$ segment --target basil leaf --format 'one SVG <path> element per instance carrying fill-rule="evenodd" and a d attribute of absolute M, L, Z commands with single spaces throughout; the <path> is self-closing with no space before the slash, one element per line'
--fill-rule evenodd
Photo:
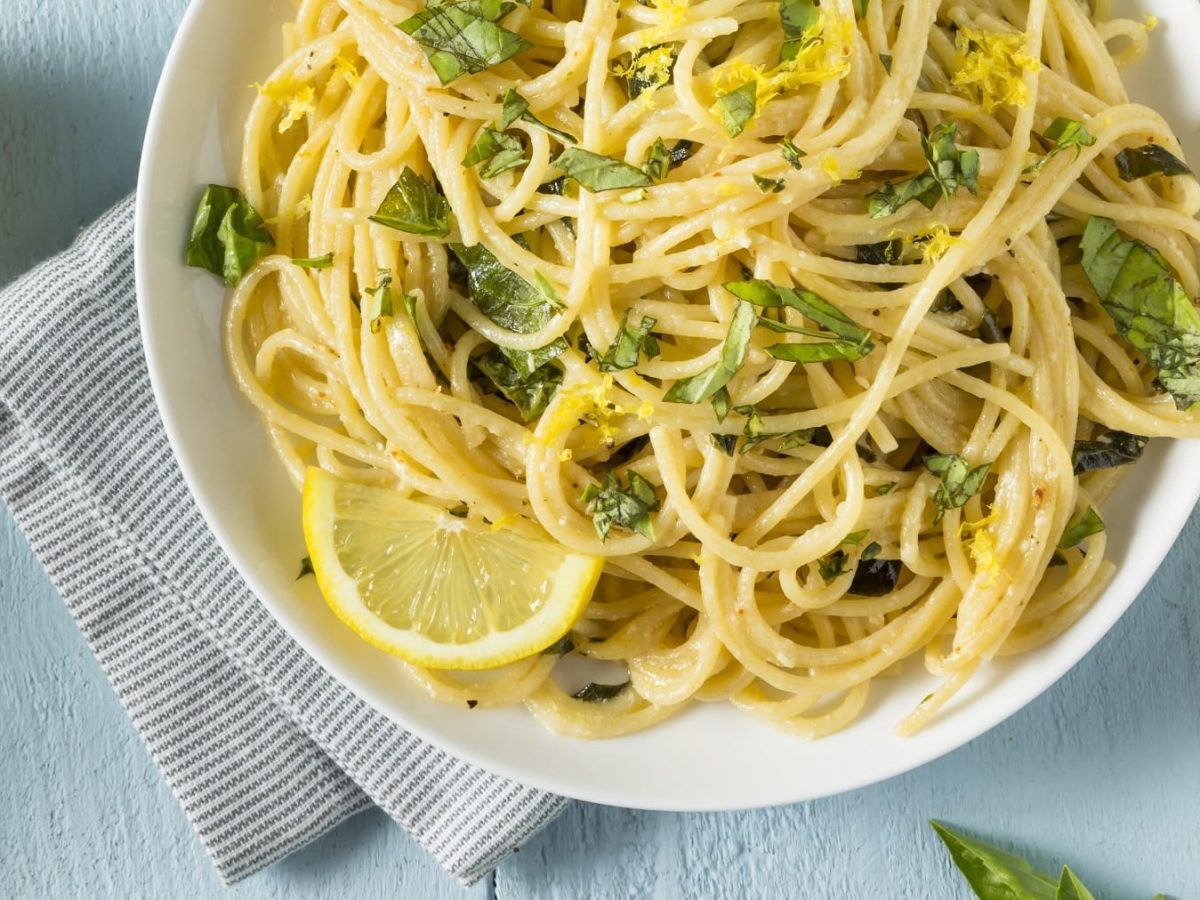
<path fill-rule="evenodd" d="M 766 432 L 760 414 L 754 406 L 738 406 L 733 410 L 747 417 L 742 434 L 744 440 L 742 450 L 742 454 L 746 453 L 759 443 L 774 438 L 776 434 Z"/>
<path fill-rule="evenodd" d="M 485 127 L 462 161 L 463 166 L 470 167 L 486 163 L 479 171 L 480 176 L 487 179 L 493 178 L 503 172 L 527 164 L 529 160 L 522 142 L 516 136 Z"/>
<path fill-rule="evenodd" d="M 894 591 L 902 568 L 901 560 L 880 559 L 873 555 L 869 556 L 868 551 L 864 551 L 854 574 L 848 593 L 860 596 L 875 597 L 884 596 Z"/>
<path fill-rule="evenodd" d="M 892 71 L 893 63 L 893 56 L 890 54 L 879 54 L 879 58 L 887 74 L 890 75 Z"/>
<path fill-rule="evenodd" d="M 479 73 L 533 47 L 532 43 L 496 23 L 516 7 L 511 3 L 498 3 L 491 0 L 463 0 L 435 3 L 431 0 L 424 10 L 396 26 L 414 38 L 424 51 L 442 84 L 446 84 L 465 74 Z"/>
<path fill-rule="evenodd" d="M 978 330 L 979 337 L 984 343 L 993 344 L 1007 343 L 1008 339 L 995 314 L 991 309 L 985 309 Z"/>
<path fill-rule="evenodd" d="M 653 179 L 643 171 L 627 163 L 577 147 L 570 147 L 563 151 L 552 163 L 569 177 L 591 192 L 600 192 L 649 186 L 653 184 Z"/>
<path fill-rule="evenodd" d="M 563 372 L 557 364 L 547 363 L 529 373 L 522 372 L 503 348 L 496 347 L 473 360 L 475 367 L 511 402 L 517 406 L 526 422 L 536 419 L 543 413 L 563 379 Z"/>
<path fill-rule="evenodd" d="M 607 352 L 600 357 L 599 366 L 601 372 L 613 372 L 631 369 L 637 365 L 641 353 L 645 353 L 647 359 L 652 359 L 660 355 L 660 346 L 650 330 L 658 323 L 656 319 L 649 317 L 641 317 L 640 324 L 634 326 L 629 323 L 631 310 L 626 309 L 616 339 Z"/>
<path fill-rule="evenodd" d="M 738 434 L 730 434 L 710 433 L 710 439 L 714 446 L 731 458 L 735 455 L 738 438 Z"/>
<path fill-rule="evenodd" d="M 299 267 L 315 270 L 329 269 L 333 265 L 334 255 L 333 251 L 319 257 L 303 258 L 294 258 L 291 260 L 293 264 Z"/>
<path fill-rule="evenodd" d="M 732 400 L 727 387 L 722 387 L 711 396 L 710 401 L 718 424 L 723 423 L 728 416 L 730 412 L 732 404 Z"/>
<path fill-rule="evenodd" d="M 460 244 L 451 244 L 451 251 L 467 271 L 469 299 L 486 316 L 498 325 L 520 334 L 532 333 L 544 327 L 554 315 L 555 305 L 544 293 L 515 272 L 507 268 L 482 243 L 468 248 Z"/>
<path fill-rule="evenodd" d="M 392 277 L 389 271 L 381 269 L 377 275 L 377 283 L 374 288 L 368 289 L 363 293 L 372 297 L 376 300 L 376 308 L 370 322 L 370 333 L 376 334 L 380 332 L 383 324 L 382 319 L 386 316 L 391 318 L 394 314 L 394 307 L 391 289 Z"/>
<path fill-rule="evenodd" d="M 670 84 L 673 80 L 673 70 L 681 45 L 677 43 L 664 43 L 643 48 L 636 51 L 631 55 L 629 63 L 618 68 L 615 73 L 625 79 L 627 92 L 630 99 L 635 99 L 645 92 Z"/>
<path fill-rule="evenodd" d="M 780 18 L 785 40 L 780 53 L 780 61 L 783 62 L 794 58 L 805 44 L 805 36 L 810 29 L 817 25 L 820 19 L 819 0 L 780 0 Z"/>
<path fill-rule="evenodd" d="M 575 644 L 571 633 L 569 632 L 557 641 L 541 651 L 541 655 L 546 656 L 562 656 L 572 652 L 575 648 Z"/>
<path fill-rule="evenodd" d="M 830 333 L 763 319 L 762 323 L 773 330 L 800 333 L 823 339 L 821 343 L 777 344 L 766 348 L 766 352 L 775 358 L 798 363 L 817 363 L 837 360 L 854 361 L 869 355 L 875 348 L 870 331 L 863 329 L 838 309 L 815 293 L 802 289 L 784 288 L 762 280 L 725 283 L 724 287 L 743 301 L 766 308 L 788 307 L 796 310 L 809 319 L 824 327 Z"/>
<path fill-rule="evenodd" d="M 1093 507 L 1088 506 L 1068 524 L 1057 546 L 1061 549 L 1068 549 L 1076 546 L 1087 538 L 1105 530 L 1105 524 Z"/>
<path fill-rule="evenodd" d="M 1095 470 L 1132 464 L 1139 461 L 1149 438 L 1124 432 L 1110 430 L 1098 435 L 1096 439 L 1088 441 L 1076 441 L 1073 450 L 1074 471 L 1076 475 Z"/>
<path fill-rule="evenodd" d="M 841 341 L 831 341 L 816 343 L 782 343 L 769 346 L 763 349 L 771 356 L 782 361 L 804 364 L 822 363 L 836 361 L 857 361 L 869 354 L 870 350 L 865 351 L 863 346 Z"/>
<path fill-rule="evenodd" d="M 651 540 L 655 540 L 655 533 L 650 513 L 661 509 L 655 488 L 635 471 L 628 472 L 628 486 L 623 486 L 615 473 L 607 471 L 601 487 L 590 483 L 581 495 L 581 501 L 586 504 L 586 512 L 592 516 L 595 528 L 602 542 L 606 540 L 611 527 L 615 524 L 633 531 Z"/>
<path fill-rule="evenodd" d="M 372 221 L 399 231 L 425 236 L 444 237 L 450 233 L 449 215 L 450 207 L 448 201 L 436 189 L 434 184 L 425 180 L 406 165 L 397 182 L 389 191 L 376 213 L 368 218 Z"/>
<path fill-rule="evenodd" d="M 301 558 L 301 566 L 300 571 L 295 580 L 299 581 L 301 579 L 315 573 L 311 557 L 307 556 Z"/>
<path fill-rule="evenodd" d="M 559 357 L 570 348 L 566 337 L 560 337 L 544 347 L 529 351 L 506 348 L 499 348 L 516 370 L 523 377 L 529 377 L 548 363 Z"/>
<path fill-rule="evenodd" d="M 1042 169 L 1046 163 L 1058 153 L 1069 148 L 1074 148 L 1077 156 L 1081 151 L 1081 147 L 1094 145 L 1095 139 L 1080 122 L 1064 117 L 1057 117 L 1042 135 L 1047 140 L 1054 143 L 1048 153 L 1035 163 L 1025 169 L 1025 173 L 1036 173 Z"/>
<path fill-rule="evenodd" d="M 732 138 L 740 135 L 757 111 L 757 87 L 755 81 L 749 81 L 717 98 L 713 109 L 721 125 Z"/>
<path fill-rule="evenodd" d="M 1056 900 L 1057 883 L 1048 876 L 1032 867 L 1027 861 L 988 845 L 956 833 L 935 821 L 931 821 L 932 827 L 945 844 L 953 861 L 977 896 L 983 900 Z"/>
<path fill-rule="evenodd" d="M 630 681 L 619 684 L 612 684 L 590 683 L 570 696 L 574 699 L 590 703 L 601 703 L 614 699 L 630 687 Z"/>
<path fill-rule="evenodd" d="M 1182 161 L 1160 145 L 1151 143 L 1141 147 L 1123 150 L 1118 153 L 1115 160 L 1120 178 L 1128 183 L 1156 174 L 1161 174 L 1168 177 L 1189 174 L 1193 171 Z"/>
<path fill-rule="evenodd" d="M 1081 244 L 1084 271 L 1099 296 L 1101 304 L 1113 319 L 1119 334 L 1144 354 L 1166 390 L 1171 393 L 1179 409 L 1189 409 L 1200 400 L 1200 314 L 1159 253 L 1141 241 L 1123 239 L 1114 221 L 1092 216 L 1085 230 Z"/>
<path fill-rule="evenodd" d="M 784 137 L 780 145 L 781 154 L 791 167 L 797 170 L 802 168 L 801 159 L 808 155 L 793 143 L 791 139 Z"/>
<path fill-rule="evenodd" d="M 933 497 L 938 510 L 933 523 L 938 524 L 942 519 L 946 510 L 962 508 L 973 496 L 979 493 L 993 464 L 989 463 L 972 468 L 969 461 L 961 456 L 953 454 L 927 456 L 923 461 L 924 466 L 931 473 L 941 477 Z"/>
<path fill-rule="evenodd" d="M 843 550 L 838 549 L 818 560 L 818 571 L 823 581 L 828 585 L 849 572 L 848 565 L 851 557 Z"/>
<path fill-rule="evenodd" d="M 262 218 L 238 189 L 216 185 L 208 185 L 202 195 L 196 211 L 186 255 L 187 266 L 202 268 L 222 277 L 228 285 L 235 286 L 257 260 L 269 253 L 274 246 L 274 241 L 265 228 Z"/>
<path fill-rule="evenodd" d="M 529 112 L 529 102 L 513 88 L 509 88 L 504 95 L 502 103 L 502 112 L 499 124 L 500 129 L 506 129 L 518 119 L 529 123 L 545 131 L 565 144 L 573 145 L 578 141 L 571 135 L 547 124 Z"/>
<path fill-rule="evenodd" d="M 900 238 L 892 240 L 857 246 L 857 260 L 861 263 L 875 265 L 894 265 L 900 263 L 903 252 L 903 242 Z"/>
<path fill-rule="evenodd" d="M 781 178 L 767 178 L 756 174 L 752 177 L 760 191 L 764 193 L 777 193 L 781 192 L 785 189 L 786 183 L 785 179 Z"/>
<path fill-rule="evenodd" d="M 671 155 L 661 137 L 656 139 L 654 143 L 649 149 L 643 165 L 643 171 L 653 179 L 660 181 L 667 177 L 672 164 Z"/>
<path fill-rule="evenodd" d="M 979 155 L 977 150 L 959 150 L 956 145 L 957 123 L 938 125 L 927 135 L 922 133 L 921 141 L 928 169 L 927 173 L 892 184 L 887 182 L 881 189 L 868 195 L 868 210 L 871 218 L 880 218 L 893 214 L 910 201 L 917 200 L 931 210 L 940 199 L 950 199 L 962 185 L 975 195 L 978 190 Z"/>
<path fill-rule="evenodd" d="M 726 387 L 741 368 L 744 363 L 754 325 L 757 318 L 753 305 L 741 301 L 737 306 L 726 337 L 722 345 L 719 361 L 694 376 L 678 380 L 664 396 L 664 402 L 696 404 L 713 397 L 717 392 Z"/>
<path fill-rule="evenodd" d="M 670 151 L 671 161 L 672 168 L 681 165 L 693 155 L 694 151 L 694 143 L 686 139 L 680 139 Z"/>
<path fill-rule="evenodd" d="M 875 488 L 875 496 L 885 496 L 891 493 L 899 486 L 898 482 L 893 481 L 879 485 Z"/>
<path fill-rule="evenodd" d="M 1061 873 L 1055 900 L 1095 900 L 1094 896 L 1090 891 L 1078 878 L 1068 866 L 1064 866 Z"/>

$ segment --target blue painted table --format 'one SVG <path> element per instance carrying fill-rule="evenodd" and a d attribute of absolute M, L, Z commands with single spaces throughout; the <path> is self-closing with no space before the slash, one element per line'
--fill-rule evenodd
<path fill-rule="evenodd" d="M 1106 897 L 1147 897 L 1157 890 L 1179 897 L 1200 897 L 1200 659 L 1192 634 L 1199 634 L 1200 516 L 1196 516 L 1148 591 L 1094 653 L 1041 699 L 1000 727 L 954 754 L 904 777 L 842 797 L 766 811 L 720 815 L 654 814 L 578 805 L 499 869 L 494 882 L 466 892 L 450 881 L 409 838 L 379 813 L 364 814 L 232 892 L 241 898 L 570 898 L 681 897 L 934 898 L 966 896 L 924 823 L 929 816 L 941 817 L 1027 853 L 1046 868 L 1066 859 Z M 0 508 L 0 856 L 0 897 L 218 897 L 224 893 L 166 786 L 148 759 L 95 662 L 8 515 Z M 3 0 L 0 50 L 0 283 L 70 242 L 76 230 L 133 187 L 144 121 L 160 66 L 186 0 Z"/>

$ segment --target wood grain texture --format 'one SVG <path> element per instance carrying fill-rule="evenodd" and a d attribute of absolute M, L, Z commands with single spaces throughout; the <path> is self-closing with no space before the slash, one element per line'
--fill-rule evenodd
<path fill-rule="evenodd" d="M 1048 869 L 1066 860 L 1105 897 L 1200 896 L 1200 655 L 1193 640 L 1200 635 L 1200 517 L 1196 517 L 1147 592 L 1101 646 L 1046 695 L 1000 727 L 940 761 L 879 786 L 833 799 L 763 811 L 721 815 L 658 815 L 579 804 L 499 870 L 494 893 L 503 900 L 534 898 L 921 898 L 967 897 L 924 821 L 936 816 L 1027 854 Z M 225 895 L 187 824 L 47 579 L 0 507 L 0 769 L 0 897 L 211 898 Z M 152 90 L 184 0 L 3 0 L 0 57 L 0 283 L 70 242 L 78 228 L 132 188 Z M 400 830 L 377 812 L 359 817 L 233 892 L 239 898 L 484 898 L 490 888 L 462 891 Z"/>

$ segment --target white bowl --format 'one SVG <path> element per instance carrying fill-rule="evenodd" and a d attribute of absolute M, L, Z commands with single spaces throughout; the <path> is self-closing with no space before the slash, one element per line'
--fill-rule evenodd
<path fill-rule="evenodd" d="M 1085 617 L 1060 639 L 1024 657 L 987 666 L 937 720 L 913 738 L 898 738 L 892 728 L 935 683 L 910 662 L 910 676 L 875 683 L 868 709 L 861 719 L 835 736 L 814 743 L 781 734 L 728 706 L 700 705 L 644 734 L 585 744 L 547 733 L 522 708 L 472 712 L 435 703 L 410 684 L 397 662 L 359 641 L 327 611 L 311 579 L 295 582 L 298 561 L 305 553 L 300 524 L 300 504 L 266 440 L 260 418 L 233 387 L 219 339 L 224 293 L 218 279 L 183 265 L 183 247 L 200 187 L 209 182 L 235 184 L 242 123 L 252 98 L 251 82 L 265 79 L 282 53 L 278 26 L 293 13 L 290 0 L 194 0 L 175 39 L 153 106 L 140 173 L 136 229 L 137 285 L 145 351 L 160 411 L 184 476 L 216 537 L 255 593 L 292 636 L 336 678 L 401 725 L 462 758 L 522 782 L 580 799 L 632 807 L 675 810 L 718 810 L 788 803 L 846 791 L 902 773 L 958 747 L 1010 716 L 1049 687 L 1092 648 L 1136 598 L 1168 552 L 1200 495 L 1200 446 L 1195 442 L 1155 441 L 1108 505 L 1111 556 L 1120 568 L 1116 579 Z M 1139 7 L 1161 17 L 1150 57 L 1128 75 L 1132 94 L 1152 102 L 1172 121 L 1193 160 L 1200 159 L 1200 68 L 1195 61 L 1195 35 L 1200 34 L 1200 4 L 1147 0 Z"/>

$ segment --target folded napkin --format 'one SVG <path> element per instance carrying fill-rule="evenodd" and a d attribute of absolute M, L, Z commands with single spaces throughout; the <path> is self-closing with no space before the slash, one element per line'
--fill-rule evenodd
<path fill-rule="evenodd" d="M 560 811 L 567 802 L 470 766 L 405 732 L 328 676 L 276 623 L 242 581 L 206 527 L 178 471 L 154 404 L 138 333 L 132 246 L 133 201 L 130 197 L 100 219 L 67 251 L 0 292 L 0 492 L 68 606 L 223 878 L 233 882 L 276 861 L 372 803 L 382 808 L 460 880 L 471 884 Z"/>

